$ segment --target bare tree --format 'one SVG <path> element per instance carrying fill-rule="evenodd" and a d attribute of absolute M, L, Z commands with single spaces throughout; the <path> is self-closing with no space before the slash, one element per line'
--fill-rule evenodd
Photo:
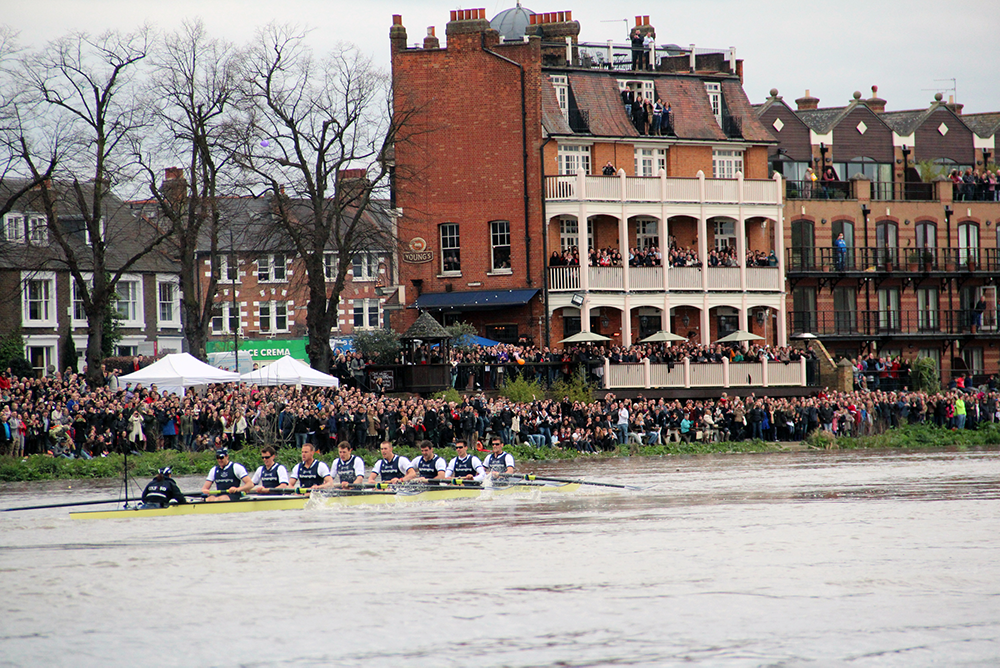
<path fill-rule="evenodd" d="M 153 33 L 146 27 L 132 34 L 110 31 L 94 38 L 82 32 L 62 37 L 23 61 L 22 77 L 34 95 L 36 118 L 46 119 L 58 145 L 62 155 L 54 182 L 44 179 L 37 148 L 42 141 L 22 123 L 19 134 L 24 148 L 21 157 L 32 178 L 40 181 L 40 197 L 46 213 L 48 229 L 59 255 L 55 264 L 66 268 L 76 283 L 88 324 L 87 381 L 98 386 L 103 383 L 102 362 L 103 323 L 114 303 L 118 282 L 126 272 L 170 235 L 170 230 L 138 235 L 126 205 L 111 190 L 133 182 L 135 165 L 133 147 L 138 135 L 148 127 L 147 106 L 135 93 L 135 78 L 150 49 Z M 109 262 L 109 248 L 125 248 L 121 242 L 126 233 L 130 238 L 129 251 Z M 73 235 L 59 218 L 79 218 L 83 234 Z M 85 272 L 92 272 L 91 280 L 85 280 Z"/>
<path fill-rule="evenodd" d="M 20 200 L 43 181 L 50 178 L 58 163 L 58 154 L 55 150 L 47 154 L 44 166 L 40 165 L 38 177 L 29 179 L 17 178 L 24 175 L 22 158 L 27 148 L 24 138 L 19 131 L 23 124 L 24 109 L 30 106 L 27 87 L 17 73 L 23 51 L 18 42 L 16 32 L 8 26 L 0 24 L 0 180 L 10 185 L 10 195 L 0 202 L 0 218 L 14 209 Z"/>
<path fill-rule="evenodd" d="M 208 37 L 201 21 L 184 23 L 180 30 L 166 37 L 153 58 L 152 98 L 158 101 L 156 113 L 162 135 L 156 146 L 158 157 L 172 156 L 186 165 L 186 177 L 179 175 L 158 185 L 159 172 L 151 159 L 142 159 L 150 191 L 160 210 L 175 231 L 172 241 L 181 270 L 183 330 L 190 353 L 202 360 L 207 360 L 206 343 L 213 313 L 213 300 L 219 277 L 219 234 L 222 225 L 219 194 L 220 180 L 231 154 L 222 143 L 236 82 L 236 51 L 230 43 Z M 198 252 L 207 246 L 212 272 L 203 293 L 199 276 Z"/>
<path fill-rule="evenodd" d="M 271 24 L 260 31 L 244 60 L 242 116 L 235 156 L 254 190 L 266 190 L 271 197 L 273 214 L 306 267 L 309 296 L 306 325 L 311 366 L 328 372 L 331 354 L 329 342 L 348 271 L 358 253 L 390 249 L 395 240 L 394 219 L 378 208 L 384 207 L 391 166 L 391 149 L 401 136 L 410 114 L 397 109 L 393 116 L 390 79 L 353 46 L 340 44 L 326 57 L 316 59 L 304 43 L 305 35 L 290 27 Z M 332 251 L 332 276 L 328 283 L 324 269 L 324 256 Z"/>

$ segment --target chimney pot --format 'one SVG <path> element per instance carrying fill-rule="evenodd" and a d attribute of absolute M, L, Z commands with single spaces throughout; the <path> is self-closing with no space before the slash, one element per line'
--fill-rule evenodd
<path fill-rule="evenodd" d="M 402 25 L 402 16 L 398 14 L 394 14 L 392 17 L 393 21 L 393 25 Z"/>

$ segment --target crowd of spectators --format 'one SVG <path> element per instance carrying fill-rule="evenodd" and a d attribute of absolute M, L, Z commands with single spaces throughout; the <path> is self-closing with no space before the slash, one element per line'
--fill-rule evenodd
<path fill-rule="evenodd" d="M 0 420 L 8 425 L 12 438 L 1 443 L 4 454 L 24 455 L 40 453 L 85 458 L 123 450 L 149 451 L 164 448 L 194 451 L 226 446 L 239 450 L 246 444 L 279 443 L 298 446 L 309 441 L 326 453 L 338 442 L 347 441 L 360 449 L 374 449 L 383 439 L 408 447 L 425 438 L 440 448 L 462 437 L 472 443 L 485 442 L 488 434 L 498 435 L 504 442 L 596 452 L 627 444 L 755 439 L 798 441 L 817 429 L 838 435 L 868 435 L 906 423 L 929 423 L 952 429 L 974 429 L 979 423 L 1000 421 L 1000 398 L 995 377 L 983 388 L 956 387 L 934 394 L 873 389 L 796 398 L 757 396 L 678 400 L 645 398 L 621 399 L 610 393 L 590 402 L 539 398 L 531 402 L 517 403 L 477 391 L 462 394 L 458 401 L 375 394 L 356 387 L 322 388 L 262 387 L 243 385 L 210 386 L 207 391 L 182 397 L 160 394 L 155 387 L 122 387 L 113 382 L 103 388 L 88 388 L 82 375 L 58 373 L 46 378 L 15 379 L 5 376 L 0 391 Z M 610 351 L 623 359 L 668 356 L 672 353 L 652 346 Z M 714 360 L 729 353 L 719 349 L 687 351 Z"/>
<path fill-rule="evenodd" d="M 949 176 L 953 184 L 953 196 L 955 201 L 1000 201 L 1000 169 L 991 170 L 987 168 L 983 170 L 974 170 L 968 166 L 961 175 L 958 169 L 953 169 Z"/>

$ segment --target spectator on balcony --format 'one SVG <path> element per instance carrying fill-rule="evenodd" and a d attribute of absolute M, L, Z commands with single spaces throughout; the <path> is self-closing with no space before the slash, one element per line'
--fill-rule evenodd
<path fill-rule="evenodd" d="M 974 198 L 975 188 L 975 178 L 971 167 L 967 167 L 963 176 L 962 176 L 961 199 L 964 201 L 970 201 Z"/>
<path fill-rule="evenodd" d="M 602 170 L 602 174 L 605 176 L 615 176 L 617 170 L 609 159 L 605 165 Z"/>
<path fill-rule="evenodd" d="M 635 101 L 635 92 L 626 86 L 621 93 L 622 101 L 625 108 L 626 115 L 631 119 L 632 113 L 632 107 Z"/>
<path fill-rule="evenodd" d="M 643 58 L 643 37 L 639 28 L 635 27 L 630 34 L 632 63 L 631 70 L 642 70 Z"/>
<path fill-rule="evenodd" d="M 654 53 L 655 37 L 654 33 L 650 30 L 643 39 L 643 61 L 644 69 L 652 69 L 654 62 Z"/>
<path fill-rule="evenodd" d="M 775 252 L 773 249 L 768 253 L 767 264 L 768 267 L 778 267 L 778 260 Z"/>
<path fill-rule="evenodd" d="M 632 107 L 632 118 L 633 124 L 639 134 L 646 135 L 646 127 L 648 120 L 648 110 L 651 110 L 651 105 L 647 110 L 648 101 L 640 93 L 637 97 L 635 102 Z"/>
<path fill-rule="evenodd" d="M 845 271 L 846 267 L 847 246 L 845 238 L 843 233 L 840 233 L 834 243 L 836 271 L 841 272 Z"/>
<path fill-rule="evenodd" d="M 803 199 L 809 199 L 813 198 L 818 178 L 818 177 L 812 167 L 808 167 L 806 170 L 805 177 L 803 181 Z"/>
<path fill-rule="evenodd" d="M 973 309 L 973 325 L 972 334 L 981 331 L 983 318 L 983 315 L 986 309 L 986 304 L 983 296 L 981 294 Z"/>
<path fill-rule="evenodd" d="M 658 137 L 661 133 L 660 131 L 664 107 L 663 109 L 662 99 L 657 98 L 652 108 L 652 118 L 650 130 L 650 134 Z"/>
<path fill-rule="evenodd" d="M 821 180 L 822 190 L 824 198 L 828 199 L 832 198 L 837 187 L 837 183 L 839 179 L 835 170 L 830 164 L 823 169 Z"/>

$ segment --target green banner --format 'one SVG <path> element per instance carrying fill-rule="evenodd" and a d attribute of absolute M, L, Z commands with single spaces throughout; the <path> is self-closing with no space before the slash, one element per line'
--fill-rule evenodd
<path fill-rule="evenodd" d="M 285 355 L 289 355 L 293 358 L 308 362 L 308 357 L 306 353 L 307 338 L 295 339 L 239 340 L 239 353 L 249 353 L 254 361 L 269 362 L 274 361 Z M 224 352 L 232 352 L 233 346 L 232 340 L 215 340 L 207 342 L 205 351 L 209 353 Z"/>

